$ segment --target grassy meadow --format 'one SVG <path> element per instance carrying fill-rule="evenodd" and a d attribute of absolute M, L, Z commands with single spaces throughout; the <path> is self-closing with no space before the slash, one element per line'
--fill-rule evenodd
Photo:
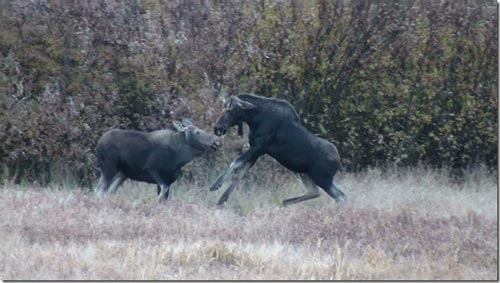
<path fill-rule="evenodd" d="M 208 186 L 180 181 L 173 185 L 170 200 L 162 206 L 156 201 L 156 186 L 127 181 L 114 195 L 100 197 L 91 192 L 66 184 L 46 187 L 30 184 L 18 185 L 7 183 L 0 187 L 0 279 L 32 279 L 168 279 L 172 280 L 193 279 L 225 280 L 247 279 L 339 279 L 343 280 L 396 279 L 430 280 L 435 279 L 462 280 L 496 280 L 498 276 L 497 177 L 481 169 L 472 171 L 460 182 L 452 182 L 446 177 L 448 172 L 424 169 L 383 171 L 375 169 L 359 173 L 339 173 L 336 182 L 348 196 L 346 204 L 338 205 L 323 192 L 319 198 L 288 207 L 281 207 L 281 200 L 304 193 L 301 182 L 292 175 L 281 182 L 261 185 L 244 184 L 231 195 L 225 207 L 217 208 L 215 204 L 223 190 L 208 192 Z"/>

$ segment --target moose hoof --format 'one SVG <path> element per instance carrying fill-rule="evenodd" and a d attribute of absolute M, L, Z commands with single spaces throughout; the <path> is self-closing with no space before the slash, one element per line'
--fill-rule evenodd
<path fill-rule="evenodd" d="M 224 203 L 217 203 L 217 209 L 222 209 L 226 206 L 226 202 L 222 202 Z"/>
<path fill-rule="evenodd" d="M 215 191 L 219 189 L 221 185 L 222 184 L 215 183 L 215 184 L 211 186 L 209 190 L 211 191 Z"/>
<path fill-rule="evenodd" d="M 343 203 L 347 200 L 347 199 L 346 195 L 342 194 L 342 195 L 336 198 L 335 199 L 336 203 L 342 204 Z"/>

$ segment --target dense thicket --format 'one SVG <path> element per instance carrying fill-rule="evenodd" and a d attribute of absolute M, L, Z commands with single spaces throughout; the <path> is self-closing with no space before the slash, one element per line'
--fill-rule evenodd
<path fill-rule="evenodd" d="M 247 92 L 287 99 L 295 106 L 309 130 L 337 144 L 346 168 L 357 169 L 373 165 L 393 164 L 414 165 L 420 162 L 435 166 L 468 167 L 480 162 L 492 167 L 497 165 L 497 88 L 498 18 L 495 1 L 218 1 L 214 0 L 190 1 L 0 1 L 0 161 L 5 178 L 7 171 L 21 178 L 48 174 L 51 164 L 63 164 L 83 180 L 96 173 L 92 154 L 95 143 L 103 132 L 113 126 L 148 130 L 168 126 L 173 118 L 191 116 L 196 123 L 209 130 L 220 109 L 220 96 L 230 93 Z"/>

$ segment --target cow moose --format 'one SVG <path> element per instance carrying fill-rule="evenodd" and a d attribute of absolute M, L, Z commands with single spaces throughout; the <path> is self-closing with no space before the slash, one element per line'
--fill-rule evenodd
<path fill-rule="evenodd" d="M 173 124 L 176 131 L 165 129 L 148 132 L 132 130 L 113 129 L 106 132 L 99 140 L 96 147 L 96 154 L 101 174 L 100 179 L 96 188 L 96 193 L 109 192 L 115 193 L 119 186 L 128 178 L 153 184 L 157 184 L 159 201 L 162 202 L 168 199 L 170 185 L 179 177 L 183 166 L 210 148 L 215 150 L 221 146 L 221 138 L 207 133 L 193 125 L 191 121 L 183 118 L 182 122 L 174 121 Z"/>
<path fill-rule="evenodd" d="M 268 154 L 288 169 L 299 174 L 308 192 L 301 196 L 282 201 L 284 206 L 315 198 L 320 196 L 318 186 L 338 202 L 344 201 L 347 197 L 333 182 L 334 175 L 341 167 L 340 157 L 337 148 L 331 143 L 314 135 L 301 125 L 299 116 L 292 105 L 283 100 L 263 97 L 251 94 L 232 95 L 223 103 L 223 110 L 218 118 L 214 127 L 214 133 L 219 136 L 224 135 L 230 127 L 244 123 L 248 125 L 250 130 L 249 137 L 250 148 L 231 163 L 227 170 L 222 173 L 210 188 L 210 192 L 220 188 L 225 181 L 234 173 L 233 181 L 218 201 L 218 205 L 224 204 L 242 177 L 254 164 L 261 155 Z"/>

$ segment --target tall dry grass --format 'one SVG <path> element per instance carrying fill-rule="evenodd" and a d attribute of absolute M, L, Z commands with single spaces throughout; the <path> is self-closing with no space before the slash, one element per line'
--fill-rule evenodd
<path fill-rule="evenodd" d="M 181 182 L 173 187 L 172 198 L 166 205 L 158 205 L 155 196 L 155 187 L 139 183 L 127 182 L 116 195 L 100 197 L 84 190 L 61 187 L 41 188 L 35 185 L 4 184 L 0 190 L 0 277 L 4 279 L 300 279 L 403 279 L 496 280 L 498 276 L 497 178 L 482 170 L 471 171 L 460 184 L 451 182 L 444 172 L 423 169 L 386 171 L 372 170 L 356 174 L 340 174 L 337 182 L 349 196 L 345 205 L 338 205 L 324 193 L 320 198 L 285 208 L 279 206 L 282 199 L 298 195 L 304 191 L 300 182 L 291 177 L 280 183 L 270 183 L 265 186 L 245 186 L 232 194 L 226 207 L 219 209 L 214 206 L 220 193 L 209 192 L 207 188 Z"/>

